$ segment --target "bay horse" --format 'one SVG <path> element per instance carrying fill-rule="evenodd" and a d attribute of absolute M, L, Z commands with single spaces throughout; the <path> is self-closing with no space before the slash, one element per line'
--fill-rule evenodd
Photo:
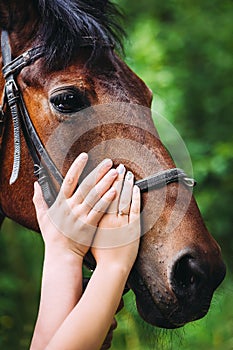
<path fill-rule="evenodd" d="M 143 81 L 132 72 L 116 53 L 114 47 L 120 47 L 121 27 L 118 20 L 119 14 L 116 6 L 107 0 L 0 0 L 0 22 L 2 34 L 2 71 L 0 78 L 2 105 L 0 121 L 1 166 L 0 173 L 0 223 L 6 216 L 26 227 L 38 232 L 38 226 L 32 202 L 34 177 L 33 170 L 34 162 L 48 203 L 52 204 L 65 173 L 78 154 L 84 151 L 89 153 L 90 159 L 87 173 L 106 157 L 112 158 L 116 167 L 121 162 L 134 173 L 142 192 L 142 235 L 138 256 L 129 278 L 128 285 L 134 292 L 139 313 L 146 322 L 162 328 L 176 328 L 202 317 L 207 313 L 214 292 L 225 276 L 225 266 L 222 260 L 220 248 L 207 230 L 195 201 L 188 187 L 192 184 L 182 170 L 175 168 L 174 162 L 161 142 L 151 117 L 150 110 L 152 94 Z M 91 255 L 87 260 L 87 264 L 93 264 Z"/>

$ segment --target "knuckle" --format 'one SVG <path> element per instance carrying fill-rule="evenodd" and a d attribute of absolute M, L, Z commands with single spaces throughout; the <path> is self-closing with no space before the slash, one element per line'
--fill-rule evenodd
<path fill-rule="evenodd" d="M 140 212 L 140 208 L 138 207 L 132 207 L 131 210 L 132 213 L 135 214 L 139 214 Z"/>
<path fill-rule="evenodd" d="M 86 228 L 87 222 L 88 221 L 86 217 L 84 216 L 79 216 L 78 218 L 79 224 L 79 228 L 80 230 L 84 230 Z"/>
<path fill-rule="evenodd" d="M 74 177 L 73 176 L 69 176 L 68 175 L 67 180 L 66 182 L 68 186 L 72 185 L 74 182 Z"/>
<path fill-rule="evenodd" d="M 124 209 L 125 208 L 129 207 L 130 203 L 130 199 L 122 199 L 120 203 L 120 207 Z"/>
<path fill-rule="evenodd" d="M 93 210 L 97 215 L 97 213 L 101 213 L 104 212 L 104 208 L 106 207 L 106 201 L 102 199 L 103 200 L 101 200 L 97 203 L 93 209 Z"/>

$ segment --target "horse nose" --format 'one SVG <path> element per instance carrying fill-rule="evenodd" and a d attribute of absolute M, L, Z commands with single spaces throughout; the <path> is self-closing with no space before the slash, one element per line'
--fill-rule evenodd
<path fill-rule="evenodd" d="M 176 295 L 178 299 L 180 298 L 184 298 L 188 301 L 196 300 L 199 294 L 201 294 L 202 290 L 208 288 L 211 295 L 224 278 L 225 274 L 225 266 L 222 261 L 219 261 L 217 266 L 215 262 L 215 268 L 211 267 L 209 262 L 197 257 L 193 254 L 186 253 L 175 261 L 171 273 L 171 280 L 170 280 L 173 291 Z"/>

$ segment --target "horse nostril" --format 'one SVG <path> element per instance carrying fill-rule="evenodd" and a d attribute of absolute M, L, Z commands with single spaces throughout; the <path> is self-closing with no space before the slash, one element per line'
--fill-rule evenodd
<path fill-rule="evenodd" d="M 186 296 L 189 297 L 194 296 L 206 280 L 206 274 L 200 266 L 195 258 L 188 254 L 181 257 L 174 265 L 172 270 L 171 281 L 172 288 L 177 297 L 182 297 Z"/>

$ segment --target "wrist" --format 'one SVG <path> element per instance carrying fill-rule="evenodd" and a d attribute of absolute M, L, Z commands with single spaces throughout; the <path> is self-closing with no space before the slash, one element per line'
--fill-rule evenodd
<path fill-rule="evenodd" d="M 106 276 L 112 276 L 121 278 L 123 280 L 127 280 L 129 274 L 131 269 L 132 268 L 128 266 L 123 264 L 120 262 L 115 262 L 107 263 L 103 261 L 99 261 L 101 262 L 97 262 L 96 270 L 101 272 L 103 271 Z"/>
<path fill-rule="evenodd" d="M 83 256 L 72 250 L 68 249 L 64 249 L 63 247 L 58 247 L 54 246 L 52 247 L 45 247 L 45 258 L 44 256 L 45 261 L 47 261 L 51 264 L 56 264 L 61 263 L 67 265 L 73 266 L 74 268 L 78 266 L 82 266 L 83 262 Z"/>
<path fill-rule="evenodd" d="M 67 251 L 54 250 L 46 249 L 45 252 L 43 268 L 43 279 L 46 285 L 54 285 L 59 284 L 59 288 L 61 289 L 65 288 L 67 293 L 68 290 L 76 295 L 76 301 L 81 297 L 82 289 L 82 275 L 83 259 L 79 256 L 74 253 Z"/>

